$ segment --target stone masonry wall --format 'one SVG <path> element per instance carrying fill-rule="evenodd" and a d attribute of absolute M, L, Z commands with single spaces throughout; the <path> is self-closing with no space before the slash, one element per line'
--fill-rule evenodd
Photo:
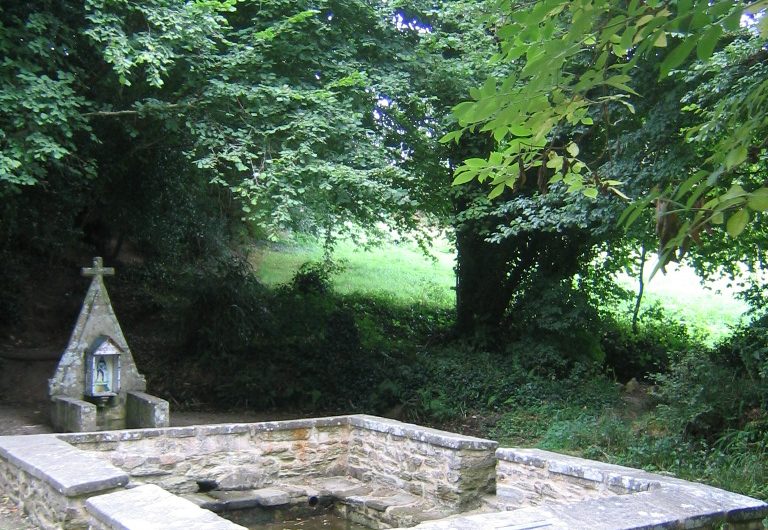
<path fill-rule="evenodd" d="M 58 492 L 43 480 L 35 477 L 4 460 L 0 458 L 0 491 L 9 496 L 13 502 L 29 515 L 34 524 L 43 529 L 88 529 L 87 518 L 84 509 L 84 497 L 67 497 Z"/>
<path fill-rule="evenodd" d="M 494 491 L 496 462 L 494 452 L 497 446 L 496 442 L 469 437 L 367 416 L 352 416 L 348 462 L 348 473 L 359 480 L 383 483 L 422 497 L 435 504 L 446 508 L 463 510 L 478 505 L 481 497 Z"/>
<path fill-rule="evenodd" d="M 268 487 L 298 478 L 346 475 L 368 482 L 391 486 L 422 497 L 429 502 L 456 511 L 478 504 L 480 497 L 494 491 L 496 442 L 449 433 L 369 416 L 352 416 L 251 424 L 217 425 L 128 431 L 59 435 L 61 439 L 82 450 L 94 453 L 130 475 L 132 482 L 155 484 L 173 493 L 190 493 L 198 491 L 198 481 L 215 481 L 219 490 L 242 490 Z"/>
<path fill-rule="evenodd" d="M 345 474 L 349 427 L 345 418 L 322 418 L 318 419 L 252 424 L 232 424 L 63 435 L 60 438 L 82 450 L 92 452 L 130 475 L 132 482 L 155 484 L 172 493 L 190 493 L 198 490 L 198 481 L 214 481 L 220 490 L 235 490 L 263 488 L 296 476 L 312 477 Z"/>
<path fill-rule="evenodd" d="M 552 458 L 553 453 L 532 449 L 504 449 L 497 450 L 496 486 L 498 495 L 507 500 L 508 506 L 536 506 L 544 504 L 563 504 L 590 499 L 633 493 L 659 488 L 661 483 L 651 478 L 645 479 L 637 477 L 637 470 L 561 455 Z"/>
<path fill-rule="evenodd" d="M 0 490 L 28 514 L 30 518 L 37 526 L 46 530 L 75 529 L 88 529 L 84 503 L 89 496 L 114 491 L 123 487 L 128 483 L 129 477 L 121 471 L 77 450 L 70 445 L 50 435 L 0 436 Z"/>

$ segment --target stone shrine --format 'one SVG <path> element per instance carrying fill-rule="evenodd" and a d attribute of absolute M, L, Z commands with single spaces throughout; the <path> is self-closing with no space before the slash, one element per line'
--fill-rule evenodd
<path fill-rule="evenodd" d="M 54 430 L 68 432 L 85 432 L 129 428 L 167 427 L 169 423 L 169 405 L 167 401 L 144 393 L 146 386 L 145 378 L 139 373 L 112 306 L 103 281 L 103 275 L 114 275 L 114 269 L 103 267 L 102 258 L 96 257 L 91 268 L 82 268 L 82 275 L 93 278 L 68 344 L 49 383 L 49 395 L 52 402 L 52 423 Z"/>

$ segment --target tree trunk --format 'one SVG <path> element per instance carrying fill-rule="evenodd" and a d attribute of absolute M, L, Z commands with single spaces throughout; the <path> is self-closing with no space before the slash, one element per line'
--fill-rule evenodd
<path fill-rule="evenodd" d="M 508 277 L 508 245 L 485 242 L 485 237 L 474 223 L 468 223 L 457 229 L 456 237 L 457 256 L 456 279 L 456 329 L 459 334 L 465 336 L 476 334 L 499 325 L 502 320 L 512 294 L 511 283 Z"/>

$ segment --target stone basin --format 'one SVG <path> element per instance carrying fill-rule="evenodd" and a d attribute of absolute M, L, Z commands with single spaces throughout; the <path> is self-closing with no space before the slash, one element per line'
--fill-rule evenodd
<path fill-rule="evenodd" d="M 496 442 L 365 415 L 242 424 L 227 424 L 82 433 L 0 437 L 0 492 L 11 497 L 39 528 L 148 530 L 184 528 L 224 530 L 245 528 L 216 514 L 255 508 L 271 509 L 328 501 L 338 513 L 372 528 L 463 529 L 576 529 L 605 530 L 687 528 L 762 529 L 768 506 L 760 501 L 704 485 L 634 469 L 532 449 L 500 448 Z"/>

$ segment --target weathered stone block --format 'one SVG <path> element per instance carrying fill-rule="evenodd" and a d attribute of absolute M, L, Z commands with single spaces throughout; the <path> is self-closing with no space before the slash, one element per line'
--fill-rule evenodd
<path fill-rule="evenodd" d="M 77 398 L 62 396 L 54 396 L 52 399 L 51 420 L 54 430 L 64 432 L 85 432 L 97 430 L 97 408 L 95 404 Z"/>
<path fill-rule="evenodd" d="M 127 428 L 144 428 L 169 427 L 170 418 L 170 413 L 168 401 L 150 395 L 143 392 L 135 391 L 129 391 L 126 396 L 126 413 L 125 420 Z"/>

